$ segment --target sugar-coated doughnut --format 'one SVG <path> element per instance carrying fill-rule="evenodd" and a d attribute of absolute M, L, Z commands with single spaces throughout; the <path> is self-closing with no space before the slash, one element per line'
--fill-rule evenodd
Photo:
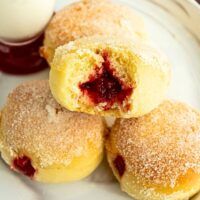
<path fill-rule="evenodd" d="M 59 103 L 71 111 L 77 111 L 92 114 L 109 115 L 126 118 L 141 116 L 147 113 L 156 107 L 162 102 L 168 87 L 170 80 L 170 65 L 164 56 L 147 44 L 143 44 L 119 39 L 120 38 L 94 37 L 84 38 L 71 42 L 66 45 L 57 48 L 51 67 L 50 76 L 50 87 L 54 96 Z"/>
<path fill-rule="evenodd" d="M 182 103 L 171 101 L 165 101 L 157 108 L 150 113 L 139 118 L 125 119 L 117 119 L 110 133 L 107 137 L 106 142 L 107 157 L 110 165 L 123 190 L 135 199 L 140 200 L 187 200 L 200 190 L 200 113 L 187 105 Z"/>
<path fill-rule="evenodd" d="M 147 36 L 144 26 L 143 20 L 135 14 L 133 10 L 123 5 L 119 5 L 108 0 L 84 0 L 68 5 L 56 13 L 50 22 L 45 32 L 44 46 L 41 50 L 42 55 L 50 62 L 53 59 L 54 51 L 58 46 L 63 45 L 71 41 L 87 36 L 99 35 L 124 37 L 132 39 L 140 39 L 145 40 Z"/>
<path fill-rule="evenodd" d="M 32 81 L 20 85 L 9 95 L 8 100 L 1 113 L 0 128 L 0 150 L 2 158 L 12 169 L 21 173 L 37 181 L 53 183 L 78 180 L 90 174 L 98 165 L 102 159 L 103 155 L 103 135 L 105 128 L 105 124 L 101 117 L 78 113 L 68 111 L 57 103 L 52 96 L 50 91 L 48 81 L 44 80 L 40 81 Z"/>

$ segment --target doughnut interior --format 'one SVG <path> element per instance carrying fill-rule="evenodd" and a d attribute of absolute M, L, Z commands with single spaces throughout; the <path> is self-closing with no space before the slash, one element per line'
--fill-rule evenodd
<path fill-rule="evenodd" d="M 77 40 L 66 45 L 57 48 L 51 67 L 50 76 L 50 86 L 52 93 L 57 101 L 66 108 L 72 111 L 84 112 L 91 114 L 99 114 L 103 116 L 108 115 L 118 117 L 123 117 L 127 118 L 140 116 L 146 114 L 161 103 L 167 90 L 170 80 L 170 66 L 167 60 L 156 50 L 147 44 L 135 43 L 128 41 L 122 41 L 117 38 L 93 37 Z"/>

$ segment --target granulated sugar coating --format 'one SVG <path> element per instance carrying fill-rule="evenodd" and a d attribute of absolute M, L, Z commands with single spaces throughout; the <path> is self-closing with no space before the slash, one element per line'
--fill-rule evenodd
<path fill-rule="evenodd" d="M 63 164 L 68 165 L 74 157 L 83 155 L 87 153 L 89 143 L 98 149 L 102 148 L 103 133 L 104 131 L 104 121 L 99 117 L 79 113 L 71 112 L 61 107 L 53 98 L 48 85 L 48 81 L 33 81 L 31 82 L 25 83 L 19 86 L 9 95 L 7 103 L 2 112 L 1 127 L 1 136 L 0 145 L 1 149 L 9 152 L 14 156 L 26 152 L 34 157 L 43 168 L 52 164 Z"/>
<path fill-rule="evenodd" d="M 111 36 L 116 36 L 124 38 L 128 38 L 129 40 L 138 39 L 147 39 L 147 34 L 144 25 L 143 20 L 138 16 L 137 16 L 133 10 L 123 5 L 119 5 L 108 0 L 82 0 L 69 5 L 57 12 L 50 22 L 45 32 L 44 49 L 43 47 L 41 51 L 43 55 L 49 62 L 53 60 L 54 51 L 58 46 L 63 45 L 71 41 L 84 37 L 92 36 L 96 35 Z"/>
<path fill-rule="evenodd" d="M 175 187 L 176 182 L 180 175 L 184 175 L 190 169 L 197 173 L 200 173 L 200 114 L 187 105 L 170 101 L 165 101 L 160 107 L 152 111 L 151 113 L 139 118 L 131 119 L 118 119 L 115 124 L 109 137 L 109 140 L 107 144 L 107 148 L 109 152 L 113 152 L 115 154 L 120 154 L 125 160 L 127 172 L 131 173 L 150 184 L 160 184 L 164 186 L 170 186 L 171 188 Z"/>

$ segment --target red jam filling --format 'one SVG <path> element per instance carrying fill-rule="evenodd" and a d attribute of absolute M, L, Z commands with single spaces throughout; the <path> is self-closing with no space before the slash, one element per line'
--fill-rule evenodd
<path fill-rule="evenodd" d="M 127 85 L 122 81 L 114 74 L 115 70 L 112 68 L 111 63 L 109 60 L 108 55 L 107 53 L 103 53 L 103 57 L 104 61 L 102 64 L 101 68 L 96 68 L 95 70 L 95 74 L 90 75 L 88 81 L 84 83 L 79 84 L 80 89 L 84 94 L 88 96 L 92 103 L 96 105 L 100 103 L 106 103 L 105 107 L 103 108 L 106 110 L 110 109 L 114 103 L 116 103 L 121 106 L 123 102 L 131 95 L 133 88 Z"/>
<path fill-rule="evenodd" d="M 18 46 L 14 46 L 6 44 L 0 42 L 0 71 L 13 74 L 27 74 L 35 72 L 43 69 L 48 67 L 48 65 L 44 58 L 41 57 L 39 53 L 39 48 L 43 45 L 44 33 L 37 38 L 37 39 L 30 43 Z"/>
<path fill-rule="evenodd" d="M 118 155 L 117 156 L 113 162 L 114 165 L 117 170 L 120 177 L 122 177 L 125 171 L 125 167 L 126 168 L 124 160 L 122 156 Z"/>
<path fill-rule="evenodd" d="M 23 156 L 15 158 L 13 162 L 14 168 L 21 172 L 25 175 L 29 177 L 33 177 L 36 171 L 33 167 L 31 163 L 31 159 L 29 157 L 25 156 Z"/>

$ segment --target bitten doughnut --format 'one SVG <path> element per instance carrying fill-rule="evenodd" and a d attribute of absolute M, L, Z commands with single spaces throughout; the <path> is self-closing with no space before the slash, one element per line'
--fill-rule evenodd
<path fill-rule="evenodd" d="M 71 41 L 87 36 L 99 35 L 110 36 L 116 36 L 128 38 L 133 39 L 140 39 L 145 40 L 147 36 L 143 21 L 140 17 L 135 14 L 133 10 L 123 5 L 119 5 L 112 2 L 108 0 L 83 0 L 78 2 L 68 5 L 61 10 L 57 12 L 50 22 L 45 32 L 44 46 L 41 50 L 42 54 L 50 63 L 54 55 L 54 51 L 58 46 L 63 45 Z"/>
<path fill-rule="evenodd" d="M 162 102 L 168 87 L 170 80 L 170 66 L 165 57 L 149 45 L 123 40 L 117 38 L 97 37 L 84 38 L 71 42 L 66 45 L 57 48 L 51 67 L 50 76 L 50 87 L 53 94 L 58 102 L 69 110 L 83 112 L 91 114 L 110 115 L 116 117 L 120 117 L 127 118 L 140 116 L 147 113 L 156 107 Z"/>
<path fill-rule="evenodd" d="M 139 118 L 125 119 L 117 119 L 110 133 L 107 137 L 106 142 L 107 157 L 110 165 L 123 190 L 135 199 L 140 200 L 187 200 L 200 190 L 200 113 L 187 105 L 182 103 L 171 101 L 165 101 L 157 108 L 150 113 Z"/>
<path fill-rule="evenodd" d="M 98 165 L 101 161 L 103 156 L 103 135 L 105 128 L 104 122 L 101 117 L 72 112 L 65 109 L 56 102 L 52 96 L 49 88 L 48 81 L 33 81 L 19 85 L 9 96 L 6 104 L 1 113 L 0 130 L 0 149 L 2 158 L 10 167 L 10 168 L 35 180 L 43 182 L 54 183 L 78 180 L 90 174 Z"/>

